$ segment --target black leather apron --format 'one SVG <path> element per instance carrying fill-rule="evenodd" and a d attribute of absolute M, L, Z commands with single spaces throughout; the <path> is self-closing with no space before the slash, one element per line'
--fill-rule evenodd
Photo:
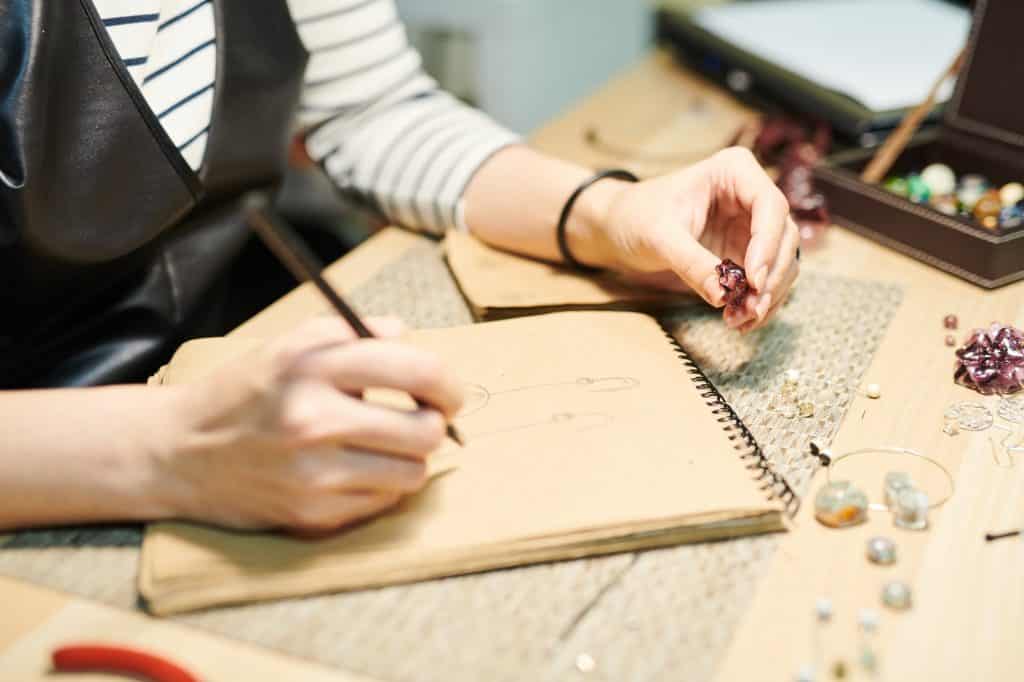
<path fill-rule="evenodd" d="M 0 387 L 89 385 L 143 380 L 163 362 L 180 342 L 197 334 L 219 333 L 215 289 L 249 237 L 237 206 L 247 191 L 273 192 L 281 178 L 307 57 L 284 0 L 261 1 L 256 12 L 252 0 L 214 0 L 218 49 L 213 110 L 204 161 L 199 172 L 192 171 L 167 136 L 120 59 L 90 0 L 0 0 Z"/>

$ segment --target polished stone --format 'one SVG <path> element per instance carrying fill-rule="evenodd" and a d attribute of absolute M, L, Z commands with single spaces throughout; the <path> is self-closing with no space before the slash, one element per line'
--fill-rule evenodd
<path fill-rule="evenodd" d="M 956 188 L 956 178 L 955 174 L 951 168 L 944 164 L 936 163 L 928 166 L 923 170 L 920 177 L 933 195 L 948 195 L 953 193 Z"/>

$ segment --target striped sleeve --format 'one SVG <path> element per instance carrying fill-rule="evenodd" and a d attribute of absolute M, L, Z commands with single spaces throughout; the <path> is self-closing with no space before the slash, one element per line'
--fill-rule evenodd
<path fill-rule="evenodd" d="M 313 129 L 306 142 L 309 155 L 319 162 L 339 189 L 381 212 L 390 221 L 437 235 L 450 228 L 465 229 L 461 198 L 475 171 L 496 151 L 517 141 L 518 137 L 438 88 L 437 83 L 423 72 L 419 55 L 409 44 L 393 0 L 288 0 L 298 33 L 310 55 L 299 113 L 299 125 Z"/>

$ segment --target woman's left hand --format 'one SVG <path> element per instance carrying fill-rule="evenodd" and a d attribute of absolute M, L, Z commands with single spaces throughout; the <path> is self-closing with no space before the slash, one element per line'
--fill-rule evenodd
<path fill-rule="evenodd" d="M 639 183 L 601 181 L 582 195 L 592 192 L 591 200 L 603 202 L 601 227 L 592 233 L 588 251 L 600 253 L 600 264 L 619 271 L 638 282 L 674 290 L 695 292 L 713 306 L 722 307 L 724 295 L 715 268 L 726 257 L 743 266 L 756 293 L 749 296 L 743 308 L 725 311 L 726 323 L 745 332 L 760 327 L 781 307 L 797 277 L 799 234 L 784 196 L 746 148 L 729 148 L 687 168 Z"/>

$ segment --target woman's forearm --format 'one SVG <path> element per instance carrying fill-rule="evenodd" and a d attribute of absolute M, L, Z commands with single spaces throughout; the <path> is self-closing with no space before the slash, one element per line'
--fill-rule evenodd
<path fill-rule="evenodd" d="M 121 386 L 103 388 L 0 392 L 0 529 L 65 523 L 154 519 L 169 515 L 168 500 L 173 491 L 163 488 L 157 474 L 159 454 L 174 441 L 177 390 L 170 387 Z"/>
<path fill-rule="evenodd" d="M 580 166 L 550 157 L 524 146 L 513 146 L 501 150 L 479 169 L 468 186 L 464 195 L 466 221 L 471 231 L 482 240 L 501 248 L 552 261 L 561 261 L 554 230 L 560 213 L 570 195 L 593 172 Z M 622 180 L 604 179 L 587 189 L 574 204 L 567 226 L 568 243 L 573 255 L 582 262 L 597 266 L 608 265 L 614 250 L 603 239 L 603 230 L 609 205 L 617 192 L 626 185 Z"/>

